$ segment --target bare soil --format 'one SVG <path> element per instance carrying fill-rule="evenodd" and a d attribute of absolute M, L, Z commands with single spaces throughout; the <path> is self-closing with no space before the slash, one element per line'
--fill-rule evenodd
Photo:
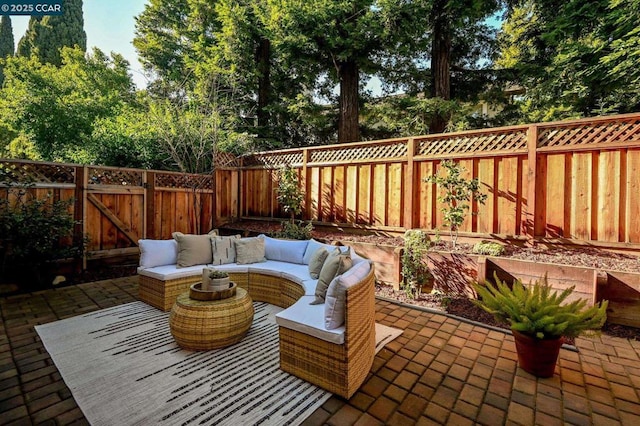
<path fill-rule="evenodd" d="M 522 247 L 514 245 L 506 245 L 504 257 L 508 257 L 547 263 L 564 264 L 627 272 L 640 272 L 640 257 L 628 254 L 616 253 L 592 247 Z M 395 291 L 389 285 L 376 284 L 376 295 L 408 304 L 436 309 L 454 315 L 501 328 L 508 328 L 507 324 L 499 322 L 492 316 L 473 304 L 467 297 L 452 297 L 442 294 L 422 294 L 416 298 L 409 298 L 404 291 Z M 315 229 L 312 234 L 315 239 L 327 241 L 360 242 L 401 247 L 405 244 L 402 236 L 359 233 L 338 232 Z M 234 229 L 241 229 L 254 234 L 264 233 L 269 234 L 280 230 L 280 223 L 257 221 L 247 221 L 230 225 Z M 640 329 L 607 323 L 603 328 L 603 333 L 617 337 L 640 341 Z M 472 253 L 472 244 L 458 243 L 454 249 L 450 241 L 441 240 L 434 243 L 434 250 L 453 251 L 464 253 Z"/>

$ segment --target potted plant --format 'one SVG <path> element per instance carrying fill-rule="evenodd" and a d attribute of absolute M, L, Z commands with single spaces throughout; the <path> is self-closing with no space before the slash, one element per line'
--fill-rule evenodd
<path fill-rule="evenodd" d="M 525 287 L 520 280 L 515 280 L 511 288 L 495 276 L 496 286 L 475 284 L 474 287 L 480 297 L 474 303 L 500 320 L 508 322 L 513 333 L 520 367 L 537 377 L 549 377 L 553 376 L 560 348 L 564 341 L 564 337 L 574 338 L 592 331 L 598 331 L 605 324 L 608 301 L 603 301 L 598 305 L 586 308 L 587 300 L 581 299 L 563 304 L 574 288 L 573 286 L 561 292 L 552 291 L 545 275 L 542 279 Z"/>
<path fill-rule="evenodd" d="M 427 260 L 427 256 L 431 243 L 428 234 L 420 230 L 407 230 L 404 236 L 404 247 L 401 258 L 402 264 L 403 286 L 408 297 L 412 298 L 419 295 L 422 292 L 428 292 L 432 291 L 434 278 L 428 266 Z"/>
<path fill-rule="evenodd" d="M 203 273 L 202 290 L 205 291 L 221 291 L 229 289 L 230 279 L 228 273 L 214 268 L 206 268 Z"/>

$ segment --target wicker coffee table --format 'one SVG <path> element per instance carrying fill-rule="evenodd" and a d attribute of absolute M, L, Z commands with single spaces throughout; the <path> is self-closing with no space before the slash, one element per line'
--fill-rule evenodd
<path fill-rule="evenodd" d="M 243 339 L 252 324 L 254 313 L 253 302 L 245 289 L 237 288 L 235 295 L 226 299 L 210 301 L 202 301 L 191 299 L 188 292 L 179 295 L 171 311 L 169 321 L 171 333 L 180 347 L 195 350 L 206 350 L 228 346 L 238 342 Z"/>

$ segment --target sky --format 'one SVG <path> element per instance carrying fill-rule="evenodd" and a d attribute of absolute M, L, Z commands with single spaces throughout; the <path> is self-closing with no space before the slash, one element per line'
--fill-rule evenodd
<path fill-rule="evenodd" d="M 130 63 L 130 70 L 134 82 L 138 88 L 146 88 L 146 80 L 142 71 L 142 66 L 138 61 L 138 57 L 132 42 L 134 37 L 135 25 L 134 17 L 140 14 L 148 0 L 84 0 L 83 5 L 85 31 L 87 35 L 87 51 L 91 51 L 94 46 L 106 53 L 115 52 L 124 56 Z M 11 16 L 15 43 L 17 44 L 24 34 L 28 26 L 29 16 Z"/>

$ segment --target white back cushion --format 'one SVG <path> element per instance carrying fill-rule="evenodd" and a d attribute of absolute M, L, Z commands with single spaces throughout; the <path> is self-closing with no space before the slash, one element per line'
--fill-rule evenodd
<path fill-rule="evenodd" d="M 312 257 L 316 250 L 322 247 L 326 248 L 330 254 L 336 247 L 339 248 L 342 253 L 346 253 L 350 248 L 347 246 L 336 246 L 319 242 L 313 239 L 309 240 L 303 256 L 303 264 L 309 264 Z"/>
<path fill-rule="evenodd" d="M 303 264 L 303 257 L 307 248 L 308 241 L 304 240 L 302 241 L 294 241 L 277 239 L 265 236 L 264 235 L 265 243 L 265 257 L 269 260 L 273 260 L 299 264 Z"/>
<path fill-rule="evenodd" d="M 159 266 L 177 264 L 178 247 L 177 243 L 174 239 L 168 240 L 162 240 L 140 239 L 138 243 L 141 255 L 139 264 L 141 268 L 149 268 Z"/>
<path fill-rule="evenodd" d="M 346 290 L 351 287 L 357 284 L 365 278 L 371 269 L 371 265 L 369 261 L 361 261 L 343 274 L 336 277 L 331 282 L 327 291 L 325 305 L 325 327 L 330 330 L 338 328 L 344 324 L 345 314 Z"/>

